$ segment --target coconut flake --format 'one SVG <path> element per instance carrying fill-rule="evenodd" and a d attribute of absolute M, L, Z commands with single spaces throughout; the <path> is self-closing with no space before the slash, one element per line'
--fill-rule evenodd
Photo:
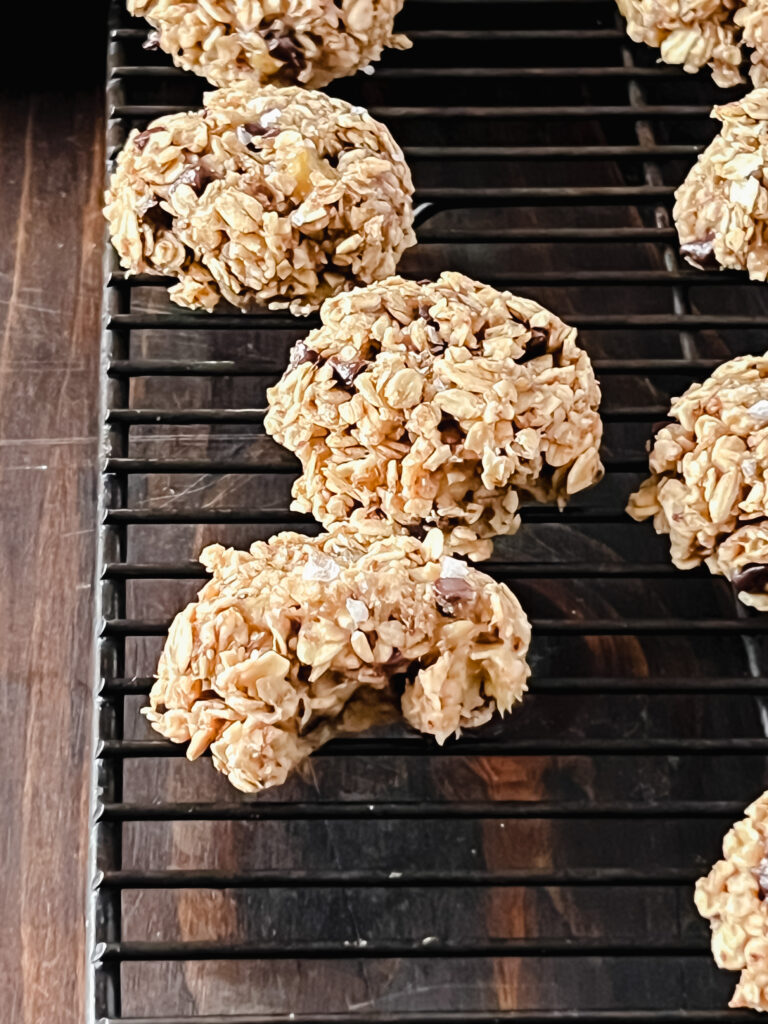
<path fill-rule="evenodd" d="M 466 563 L 450 556 L 446 556 L 442 559 L 440 579 L 462 579 L 466 578 L 468 571 L 468 567 Z"/>
<path fill-rule="evenodd" d="M 365 603 L 361 601 L 351 598 L 346 599 L 346 607 L 356 626 L 366 621 L 369 615 L 369 610 Z"/>
<path fill-rule="evenodd" d="M 259 123 L 264 127 L 270 127 L 276 124 L 280 119 L 282 115 L 282 111 L 276 107 L 268 110 L 259 116 Z"/>
<path fill-rule="evenodd" d="M 746 476 L 751 477 L 755 476 L 757 469 L 757 463 L 755 458 L 749 458 L 743 460 L 741 464 L 742 473 Z"/>
<path fill-rule="evenodd" d="M 314 581 L 329 582 L 337 578 L 340 574 L 340 567 L 336 561 L 323 553 L 313 551 L 310 555 L 304 567 L 303 574 L 303 580 Z"/>
<path fill-rule="evenodd" d="M 748 408 L 747 413 L 762 423 L 768 422 L 768 399 L 761 399 Z"/>

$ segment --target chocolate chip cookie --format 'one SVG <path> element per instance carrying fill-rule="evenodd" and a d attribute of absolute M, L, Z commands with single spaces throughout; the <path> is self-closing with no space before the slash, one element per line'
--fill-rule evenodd
<path fill-rule="evenodd" d="M 339 77 L 348 76 L 378 60 L 385 47 L 406 48 L 411 45 L 405 36 L 393 34 L 393 22 L 404 0 L 269 0 L 265 3 L 242 0 L 127 0 L 129 13 L 146 18 L 154 29 L 149 43 L 170 54 L 177 66 L 202 76 L 218 87 L 246 79 L 254 84 L 297 85 L 320 88 Z"/>
<path fill-rule="evenodd" d="M 697 882 L 695 896 L 696 907 L 702 915 L 710 921 L 712 932 L 711 942 L 714 959 L 719 967 L 742 972 L 729 1005 L 734 1008 L 750 1008 L 763 1011 L 768 1010 L 768 860 L 768 792 L 764 794 L 746 809 L 746 817 L 734 825 L 724 838 L 723 845 L 724 858 L 716 863 L 708 875 Z"/>
<path fill-rule="evenodd" d="M 193 760 L 210 747 L 214 765 L 240 790 L 252 791 L 283 783 L 291 770 L 334 734 L 363 729 L 399 708 L 408 724 L 440 741 L 508 711 L 523 697 L 529 672 L 526 657 L 531 633 L 527 618 L 510 589 L 444 552 L 441 531 L 431 530 L 423 541 L 393 532 L 373 516 L 355 527 L 344 525 L 315 539 L 285 532 L 244 552 L 215 545 L 205 549 L 200 559 L 213 576 L 193 602 L 174 618 L 145 714 L 154 729 L 175 742 L 188 742 L 187 756 Z"/>
<path fill-rule="evenodd" d="M 702 154 L 677 192 L 673 214 L 681 244 L 681 254 L 691 265 L 704 270 L 723 268 L 745 270 L 753 280 L 765 281 L 768 276 L 768 240 L 765 233 L 768 220 L 768 88 L 758 88 L 739 101 L 715 107 L 712 116 L 723 122 L 720 132 Z"/>
<path fill-rule="evenodd" d="M 626 511 L 637 521 L 652 518 L 657 533 L 669 535 L 672 562 L 683 570 L 705 562 L 713 574 L 724 575 L 734 583 L 742 603 L 768 611 L 768 496 L 765 492 L 768 462 L 768 356 L 742 356 L 721 365 L 706 382 L 694 384 L 671 404 L 669 423 L 661 426 L 652 441 L 649 460 L 652 474 L 631 497 Z"/>
<path fill-rule="evenodd" d="M 565 502 L 572 495 L 594 484 L 603 473 L 599 455 L 602 425 L 598 410 L 600 393 L 588 355 L 577 343 L 576 331 L 536 302 L 502 292 L 457 273 L 445 272 L 435 281 L 412 281 L 396 277 L 327 301 L 321 309 L 322 326 L 295 347 L 283 379 L 268 392 L 267 431 L 299 457 L 304 470 L 293 490 L 295 509 L 311 513 L 325 525 L 374 511 L 400 529 L 419 533 L 434 525 L 443 530 L 449 549 L 478 559 L 490 555 L 493 535 L 515 532 L 521 500 Z"/>
<path fill-rule="evenodd" d="M 206 94 L 204 110 L 161 117 L 142 132 L 133 131 L 120 155 L 106 195 L 105 215 L 122 265 L 131 273 L 142 272 L 179 278 L 168 294 L 181 306 L 211 310 L 223 299 L 244 310 L 265 306 L 306 315 L 332 294 L 391 275 L 403 251 L 414 243 L 411 176 L 402 153 L 386 127 L 374 120 L 365 110 L 317 92 L 296 88 L 254 87 L 247 83 Z"/>

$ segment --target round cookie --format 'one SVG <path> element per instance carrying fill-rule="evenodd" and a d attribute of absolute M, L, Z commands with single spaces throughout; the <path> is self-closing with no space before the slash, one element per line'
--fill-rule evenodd
<path fill-rule="evenodd" d="M 717 862 L 708 875 L 696 883 L 695 903 L 699 913 L 710 921 L 712 932 L 711 945 L 715 961 L 720 968 L 740 971 L 741 975 L 729 1005 L 734 1008 L 751 1008 L 757 1010 L 768 1010 L 768 865 L 768 792 L 764 794 L 746 809 L 746 817 L 734 825 L 723 840 L 724 859 Z"/>
<path fill-rule="evenodd" d="M 768 8 L 764 0 L 744 0 L 743 5 L 737 11 L 734 17 L 735 24 L 742 29 L 742 43 L 751 50 L 750 57 L 751 65 L 749 73 L 754 86 L 761 86 L 768 82 Z"/>
<path fill-rule="evenodd" d="M 407 722 L 442 743 L 448 736 L 485 723 L 497 712 L 504 714 L 523 697 L 530 672 L 526 660 L 531 628 L 521 606 L 508 588 L 461 561 L 444 554 L 441 532 L 432 529 L 423 542 L 408 536 L 394 535 L 376 517 L 312 538 L 289 532 L 252 545 L 249 553 L 214 545 L 204 550 L 200 559 L 214 577 L 173 621 L 145 713 L 153 728 L 175 742 L 189 742 L 187 757 L 194 759 L 210 746 L 214 764 L 239 790 L 250 791 L 281 784 L 296 765 L 338 731 L 356 731 L 389 716 L 398 703 Z"/>
<path fill-rule="evenodd" d="M 183 306 L 210 310 L 223 298 L 244 311 L 261 305 L 305 315 L 334 293 L 390 275 L 404 250 L 414 243 L 411 174 L 390 132 L 363 109 L 316 92 L 296 88 L 254 87 L 244 84 L 205 95 L 205 110 L 162 117 L 141 132 L 133 131 L 119 157 L 107 191 L 105 213 L 122 266 L 129 271 L 177 277 L 180 282 L 169 289 L 172 300 Z"/>
<path fill-rule="evenodd" d="M 677 191 L 673 213 L 681 245 L 680 251 L 687 261 L 699 269 L 727 268 L 748 271 L 751 279 L 765 281 L 768 276 L 768 126 L 768 87 L 754 90 L 741 100 L 715 107 L 711 114 L 724 124 L 720 132 L 702 154 Z"/>
<path fill-rule="evenodd" d="M 657 533 L 669 535 L 672 562 L 683 570 L 705 562 L 714 574 L 723 574 L 733 581 L 743 603 L 768 611 L 768 572 L 763 571 L 768 559 L 768 494 L 768 356 L 743 356 L 720 365 L 706 382 L 694 384 L 682 396 L 673 400 L 670 411 L 671 421 L 654 435 L 649 460 L 652 474 L 631 497 L 626 511 L 637 521 L 652 518 Z"/>
<path fill-rule="evenodd" d="M 504 293 L 449 271 L 434 282 L 393 278 L 327 301 L 321 309 L 322 326 L 296 345 L 282 380 L 269 391 L 265 430 L 299 457 L 304 471 L 294 486 L 294 508 L 310 512 L 325 525 L 376 510 L 396 526 L 417 532 L 434 524 L 444 531 L 449 549 L 478 559 L 490 555 L 493 536 L 513 532 L 519 525 L 518 507 L 521 499 L 565 502 L 570 496 L 596 482 L 603 472 L 598 452 L 603 428 L 598 411 L 600 393 L 587 353 L 577 345 L 576 330 L 533 301 Z"/>
<path fill-rule="evenodd" d="M 715 84 L 724 87 L 734 86 L 743 80 L 740 71 L 742 56 L 738 38 L 739 30 L 732 15 L 741 0 L 695 0 L 683 3 L 678 0 L 617 0 L 618 8 L 626 20 L 627 33 L 634 41 L 660 48 L 660 59 L 668 64 L 682 65 L 686 72 L 694 73 L 706 65 L 710 66 Z"/>
<path fill-rule="evenodd" d="M 253 84 L 298 85 L 319 89 L 339 77 L 348 76 L 379 59 L 385 46 L 406 49 L 411 45 L 406 36 L 393 34 L 393 23 L 405 0 L 226 0 L 126 0 L 129 13 L 146 18 L 155 30 L 150 41 L 172 56 L 175 65 L 204 77 L 217 86 L 229 85 L 247 79 Z"/>

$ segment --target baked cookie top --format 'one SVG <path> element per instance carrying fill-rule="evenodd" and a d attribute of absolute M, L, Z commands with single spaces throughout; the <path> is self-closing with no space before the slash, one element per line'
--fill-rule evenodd
<path fill-rule="evenodd" d="M 599 455 L 602 425 L 598 411 L 600 393 L 588 355 L 577 343 L 576 330 L 535 302 L 486 286 L 458 273 L 445 272 L 435 281 L 411 281 L 395 277 L 325 302 L 321 310 L 322 326 L 296 345 L 282 380 L 268 391 L 267 431 L 299 457 L 304 471 L 294 487 L 294 508 L 310 512 L 325 525 L 376 510 L 398 528 L 422 532 L 434 524 L 444 531 L 448 548 L 478 559 L 490 555 L 492 536 L 513 532 L 519 524 L 518 507 L 521 499 L 564 502 L 572 495 L 595 483 L 603 473 Z"/>
<path fill-rule="evenodd" d="M 364 109 L 316 92 L 296 88 L 254 87 L 247 83 L 206 94 L 204 110 L 161 117 L 142 132 L 132 131 L 120 155 L 106 195 L 105 215 L 122 265 L 130 272 L 155 273 L 180 279 L 169 291 L 174 302 L 192 308 L 212 309 L 222 298 L 244 310 L 262 306 L 307 314 L 330 295 L 392 274 L 403 251 L 414 243 L 411 175 L 402 153 L 386 127 L 373 119 Z"/>
<path fill-rule="evenodd" d="M 688 262 L 700 269 L 726 268 L 747 271 L 752 279 L 765 281 L 768 276 L 768 240 L 765 233 L 768 220 L 768 88 L 758 88 L 739 101 L 715 107 L 711 115 L 723 122 L 720 132 L 701 155 L 676 193 L 673 214 L 681 244 L 681 253 Z"/>
<path fill-rule="evenodd" d="M 145 17 L 154 28 L 149 42 L 172 56 L 175 65 L 204 77 L 217 86 L 226 86 L 245 79 L 253 84 L 298 85 L 319 89 L 338 77 L 347 76 L 379 59 L 385 47 L 407 48 L 411 45 L 405 36 L 393 34 L 393 21 L 403 5 L 403 0 L 126 0 L 130 14 Z"/>
<path fill-rule="evenodd" d="M 697 882 L 695 894 L 696 907 L 702 915 L 710 921 L 712 932 L 712 953 L 719 967 L 742 972 L 729 1006 L 768 1010 L 768 861 L 768 793 L 765 793 L 746 809 L 746 817 L 734 825 L 723 840 L 723 859 L 716 863 L 708 875 Z"/>
<path fill-rule="evenodd" d="M 200 558 L 213 577 L 172 623 L 145 714 L 154 728 L 174 742 L 189 742 L 187 755 L 191 760 L 210 747 L 215 766 L 239 789 L 250 791 L 281 784 L 292 769 L 336 732 L 363 729 L 399 708 L 408 723 L 440 741 L 510 710 L 527 689 L 530 625 L 516 598 L 506 586 L 443 551 L 443 536 L 435 528 L 423 540 L 394 534 L 376 517 L 312 538 L 284 532 L 243 552 L 214 545 L 205 549 Z"/>
<path fill-rule="evenodd" d="M 685 570 L 706 561 L 712 572 L 732 578 L 743 602 L 768 610 L 767 573 L 743 572 L 768 562 L 766 471 L 768 464 L 768 356 L 742 356 L 722 364 L 706 381 L 692 385 L 682 396 L 671 401 L 670 421 L 658 429 L 651 446 L 649 461 L 652 474 L 631 497 L 626 511 L 636 520 L 653 519 L 656 532 L 669 535 L 672 561 Z"/>

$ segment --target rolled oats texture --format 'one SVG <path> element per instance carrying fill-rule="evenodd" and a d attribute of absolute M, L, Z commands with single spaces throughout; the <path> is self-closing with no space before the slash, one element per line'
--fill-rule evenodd
<path fill-rule="evenodd" d="M 173 301 L 185 307 L 212 310 L 222 298 L 243 310 L 264 306 L 306 315 L 331 294 L 392 275 L 403 251 L 414 243 L 411 175 L 402 153 L 386 127 L 374 120 L 364 109 L 313 91 L 296 88 L 254 87 L 247 83 L 206 94 L 204 110 L 161 117 L 142 132 L 131 131 L 111 179 L 104 211 L 121 264 L 130 273 L 141 272 L 179 278 L 168 291 Z"/>
<path fill-rule="evenodd" d="M 705 562 L 713 574 L 724 575 L 733 582 L 743 603 L 768 611 L 768 498 L 765 491 L 768 474 L 768 356 L 742 356 L 720 365 L 708 380 L 693 385 L 670 405 L 670 423 L 659 430 L 651 444 L 649 463 L 652 474 L 630 498 L 627 511 L 637 521 L 652 519 L 657 533 L 669 536 L 672 562 L 683 570 Z"/>
<path fill-rule="evenodd" d="M 750 76 L 754 86 L 761 86 L 768 82 L 768 5 L 765 0 L 745 0 L 742 6 L 738 9 L 734 19 L 736 23 L 742 30 L 742 41 L 750 51 Z"/>
<path fill-rule="evenodd" d="M 710 921 L 712 950 L 715 961 L 719 967 L 740 972 L 740 977 L 729 1005 L 734 1008 L 751 1008 L 757 1010 L 768 1010 L 768 901 L 765 897 L 768 893 L 768 793 L 764 793 L 746 809 L 746 817 L 734 825 L 723 840 L 723 859 L 718 861 L 707 876 L 696 882 L 695 903 L 700 914 Z"/>
<path fill-rule="evenodd" d="M 588 355 L 577 343 L 576 330 L 536 303 L 448 271 L 436 281 L 411 281 L 395 277 L 325 302 L 321 310 L 322 326 L 296 345 L 282 380 L 269 390 L 265 430 L 299 457 L 304 472 L 293 487 L 293 509 L 311 513 L 324 525 L 377 513 L 401 530 L 419 532 L 437 525 L 452 551 L 483 559 L 492 552 L 492 537 L 518 529 L 520 500 L 564 502 L 600 479 L 603 471 L 599 455 L 602 425 L 598 411 L 600 393 Z"/>
<path fill-rule="evenodd" d="M 681 254 L 693 265 L 702 269 L 716 267 L 747 271 L 751 279 L 765 281 L 768 276 L 768 240 L 766 236 L 768 211 L 768 88 L 757 88 L 739 101 L 715 107 L 711 115 L 723 122 L 720 132 L 701 155 L 677 192 L 673 213 L 681 245 Z"/>
<path fill-rule="evenodd" d="M 214 545 L 205 549 L 200 559 L 213 576 L 194 601 L 175 617 L 162 653 L 146 716 L 154 729 L 175 742 L 187 742 L 187 758 L 194 759 L 210 747 L 214 765 L 239 789 L 249 792 L 280 784 L 314 750 L 339 732 L 357 731 L 390 716 L 398 706 L 410 725 L 442 742 L 511 709 L 527 689 L 530 626 L 521 606 L 508 588 L 443 551 L 441 532 L 433 529 L 424 540 L 394 534 L 375 517 L 354 528 L 346 525 L 315 538 L 284 532 L 243 552 Z"/>
<path fill-rule="evenodd" d="M 253 84 L 294 85 L 320 89 L 336 78 L 348 76 L 378 60 L 385 47 L 405 49 L 412 45 L 405 36 L 393 33 L 393 21 L 403 5 L 403 0 L 126 0 L 129 13 L 146 18 L 156 31 L 156 43 L 180 67 L 205 77 L 215 86 L 226 86 L 245 79 Z"/>
<path fill-rule="evenodd" d="M 743 0 L 617 0 L 618 8 L 625 19 L 628 34 L 635 41 L 659 48 L 661 60 L 669 64 L 681 65 L 686 72 L 694 73 L 707 64 L 711 69 L 713 78 L 717 85 L 724 87 L 736 85 L 743 80 L 740 71 L 743 56 L 741 46 L 740 27 L 735 16 Z"/>

